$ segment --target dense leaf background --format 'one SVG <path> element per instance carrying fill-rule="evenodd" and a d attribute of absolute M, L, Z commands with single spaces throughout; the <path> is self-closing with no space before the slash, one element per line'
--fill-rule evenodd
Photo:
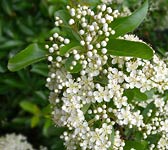
<path fill-rule="evenodd" d="M 64 8 L 67 2 L 66 0 L 0 0 L 0 11 L 1 9 L 0 18 L 0 136 L 14 132 L 23 134 L 27 136 L 29 141 L 37 148 L 41 145 L 45 145 L 52 150 L 63 149 L 62 142 L 59 137 L 63 130 L 54 127 L 51 120 L 50 112 L 51 112 L 48 100 L 48 95 L 49 91 L 45 87 L 45 81 L 47 74 L 47 62 L 45 61 L 32 65 L 17 72 L 10 72 L 7 67 L 8 58 L 10 58 L 21 50 L 25 49 L 29 44 L 36 43 L 43 44 L 48 37 L 50 31 L 53 27 L 54 23 L 54 12 Z M 149 12 L 147 18 L 139 28 L 134 32 L 147 42 L 149 42 L 162 57 L 168 49 L 168 29 L 164 25 L 168 22 L 165 18 L 167 14 L 168 4 L 168 0 L 164 0 L 159 5 L 157 9 Z M 132 11 L 139 6 L 140 0 L 125 0 L 123 4 L 129 6 Z M 149 1 L 156 4 L 157 0 Z M 115 6 L 120 9 L 122 5 Z M 93 1 L 89 1 L 94 5 Z"/>

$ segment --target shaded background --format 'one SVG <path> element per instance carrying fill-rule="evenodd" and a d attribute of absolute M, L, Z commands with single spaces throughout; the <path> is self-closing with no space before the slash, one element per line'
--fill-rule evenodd
<path fill-rule="evenodd" d="M 11 73 L 13 72 L 8 71 L 7 66 L 8 59 L 17 53 L 31 43 L 36 42 L 45 42 L 49 35 L 49 31 L 54 27 L 54 12 L 65 7 L 67 2 L 66 0 L 0 0 L 0 72 L 0 137 L 8 133 L 20 133 L 28 137 L 28 141 L 33 144 L 36 149 L 41 145 L 47 146 L 50 150 L 62 150 L 63 148 L 62 141 L 58 138 L 64 129 L 59 128 L 55 128 L 52 123 L 50 114 L 51 112 L 48 97 L 49 92 L 45 85 L 45 81 L 47 74 L 47 62 L 43 62 L 36 64 L 17 72 Z M 146 19 L 142 24 L 135 32 L 138 35 L 147 42 L 150 43 L 160 56 L 164 56 L 168 48 L 168 0 L 151 0 L 149 13 Z M 135 10 L 140 4 L 141 0 L 124 0 L 124 3 L 120 4 L 114 4 L 116 8 L 120 9 L 128 5 L 131 11 Z"/>

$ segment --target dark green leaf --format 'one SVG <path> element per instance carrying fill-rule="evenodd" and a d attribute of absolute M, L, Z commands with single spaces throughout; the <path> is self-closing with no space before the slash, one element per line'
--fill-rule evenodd
<path fill-rule="evenodd" d="M 28 47 L 19 53 L 17 54 L 9 60 L 8 65 L 8 69 L 11 71 L 17 71 L 25 67 L 29 66 L 29 65 L 37 62 L 46 58 L 47 51 L 45 51 L 43 47 L 45 46 L 41 45 L 40 45 L 36 43 L 29 45 Z"/>
<path fill-rule="evenodd" d="M 11 7 L 10 1 L 4 0 L 2 0 L 2 7 L 5 12 L 10 16 L 14 15 L 13 14 Z M 1 11 L 2 11 L 2 10 L 1 9 Z"/>
<path fill-rule="evenodd" d="M 50 115 L 52 111 L 50 103 L 49 105 L 43 108 L 42 110 L 42 114 L 45 116 Z"/>
<path fill-rule="evenodd" d="M 35 94 L 40 98 L 43 100 L 47 100 L 47 96 L 45 92 L 43 91 L 35 91 Z"/>
<path fill-rule="evenodd" d="M 94 77 L 93 81 L 96 83 L 101 83 L 99 84 L 107 85 L 108 83 L 108 78 L 105 76 L 98 76 Z"/>
<path fill-rule="evenodd" d="M 147 95 L 144 93 L 140 92 L 140 90 L 136 88 L 134 90 L 135 100 L 140 101 L 144 101 L 148 99 Z"/>
<path fill-rule="evenodd" d="M 127 96 L 129 102 L 134 101 L 144 101 L 148 99 L 148 96 L 144 93 L 140 92 L 140 90 L 136 88 L 132 89 L 128 89 L 124 91 L 124 95 Z"/>
<path fill-rule="evenodd" d="M 70 13 L 69 15 L 68 11 L 64 10 L 60 10 L 55 12 L 55 16 L 57 16 L 61 19 L 62 19 L 65 25 L 68 25 L 68 22 L 70 18 Z"/>
<path fill-rule="evenodd" d="M 2 64 L 0 64 L 0 73 L 5 73 L 6 71 L 6 69 L 4 65 Z"/>
<path fill-rule="evenodd" d="M 129 102 L 131 102 L 134 98 L 134 91 L 130 89 L 126 89 L 124 92 L 124 96 L 126 96 L 127 97 Z"/>
<path fill-rule="evenodd" d="M 111 37 L 115 38 L 123 35 L 129 32 L 131 32 L 137 28 L 141 23 L 144 19 L 147 14 L 148 8 L 148 0 L 146 0 L 142 6 L 131 15 L 126 17 L 118 18 L 112 22 L 111 26 L 116 33 Z"/>
<path fill-rule="evenodd" d="M 46 64 L 42 63 L 44 64 L 39 63 L 41 64 L 36 64 L 32 65 L 31 73 L 32 72 L 33 72 L 46 77 L 48 74 L 48 67 L 46 62 Z"/>
<path fill-rule="evenodd" d="M 4 83 L 10 87 L 18 88 L 19 89 L 23 89 L 25 85 L 24 86 L 23 82 L 20 82 L 20 84 L 18 84 L 18 80 L 14 79 L 16 78 L 11 78 L 7 77 L 9 78 L 3 80 Z"/>
<path fill-rule="evenodd" d="M 156 107 L 154 103 L 153 102 L 149 104 L 148 104 L 146 108 L 143 110 L 142 114 L 144 118 L 144 122 L 146 123 L 150 121 L 153 116 L 154 116 L 156 111 Z M 150 117 L 148 117 L 148 114 L 149 110 L 152 110 L 152 113 Z"/>
<path fill-rule="evenodd" d="M 78 61 L 77 64 L 77 65 L 72 67 L 74 68 L 71 70 L 70 67 L 72 66 L 72 62 L 75 60 L 73 56 L 71 56 L 68 58 L 67 59 L 65 63 L 65 68 L 68 72 L 75 73 L 79 73 L 82 69 L 82 63 L 81 65 Z"/>
<path fill-rule="evenodd" d="M 48 130 L 49 128 L 52 124 L 52 120 L 51 119 L 47 119 L 46 118 L 45 123 L 43 127 L 43 134 L 46 136 L 48 136 Z"/>
<path fill-rule="evenodd" d="M 69 13 L 67 11 L 63 10 L 60 10 L 56 12 L 55 15 L 59 17 L 63 20 L 64 24 L 61 26 L 63 31 L 65 31 L 67 33 L 67 37 L 68 37 L 74 40 L 75 39 L 78 41 L 80 41 L 80 37 L 77 33 L 77 31 L 74 31 L 76 30 L 71 27 L 71 25 L 70 27 L 68 22 L 70 18 L 71 18 Z"/>
<path fill-rule="evenodd" d="M 151 59 L 153 56 L 153 49 L 151 47 L 144 43 L 140 42 L 131 41 L 119 39 L 110 39 L 109 44 L 107 46 L 108 51 L 107 53 L 111 55 L 120 56 L 125 56 L 136 57 L 146 59 Z"/>
<path fill-rule="evenodd" d="M 26 34 L 26 35 L 30 36 L 34 35 L 34 33 L 32 29 L 25 24 L 19 20 L 17 20 L 17 24 L 22 33 Z"/>
<path fill-rule="evenodd" d="M 7 41 L 0 45 L 0 49 L 6 49 L 20 46 L 24 43 L 22 41 L 14 40 L 10 40 L 8 41 Z"/>
<path fill-rule="evenodd" d="M 137 150 L 146 150 L 147 149 L 147 145 L 148 145 L 147 141 L 126 141 L 125 143 L 124 150 L 131 150 L 129 149 L 133 148 Z"/>

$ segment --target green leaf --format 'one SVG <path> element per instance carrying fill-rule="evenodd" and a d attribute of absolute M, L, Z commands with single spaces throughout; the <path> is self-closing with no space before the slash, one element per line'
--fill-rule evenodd
<path fill-rule="evenodd" d="M 90 107 L 91 105 L 91 103 L 87 103 L 89 104 L 85 104 L 82 109 L 83 113 L 85 114 Z"/>
<path fill-rule="evenodd" d="M 139 89 L 135 88 L 133 89 L 128 89 L 124 91 L 124 95 L 127 96 L 129 102 L 134 101 L 144 101 L 148 99 L 148 97 L 145 93 L 141 93 Z"/>
<path fill-rule="evenodd" d="M 125 56 L 136 57 L 146 59 L 148 60 L 152 58 L 153 56 L 153 49 L 151 47 L 144 43 L 140 42 L 131 41 L 120 39 L 110 39 L 109 44 L 107 46 L 108 51 L 107 53 L 111 55 L 120 56 Z"/>
<path fill-rule="evenodd" d="M 39 115 L 41 113 L 40 110 L 37 105 L 31 102 L 25 101 L 21 101 L 20 104 L 21 108 L 26 111 L 35 115 Z"/>
<path fill-rule="evenodd" d="M 84 3 L 86 5 L 93 6 L 97 6 L 100 2 L 100 0 L 85 0 L 81 2 Z"/>
<path fill-rule="evenodd" d="M 31 119 L 31 127 L 33 128 L 37 126 L 40 120 L 39 116 L 33 116 Z"/>
<path fill-rule="evenodd" d="M 54 14 L 57 9 L 56 5 L 52 5 L 48 7 L 48 10 L 49 16 L 53 16 Z"/>
<path fill-rule="evenodd" d="M 8 65 L 8 69 L 11 71 L 17 71 L 32 64 L 42 60 L 46 58 L 47 51 L 44 50 L 43 46 L 36 43 L 29 45 L 28 47 L 19 53 L 17 54 L 9 60 Z"/>
<path fill-rule="evenodd" d="M 153 116 L 154 114 L 155 116 L 156 108 L 156 107 L 154 103 L 152 102 L 146 106 L 142 113 L 142 114 L 144 118 L 144 122 L 146 123 L 150 121 Z M 150 109 L 152 110 L 152 113 L 150 117 L 147 116 L 149 115 L 147 115 Z"/>
<path fill-rule="evenodd" d="M 146 150 L 147 148 L 148 142 L 146 141 L 125 141 L 125 143 L 124 150 L 131 150 L 129 149 L 133 148 L 137 150 Z"/>
<path fill-rule="evenodd" d="M 35 35 L 34 34 L 34 33 L 32 29 L 32 28 L 27 26 L 25 22 L 25 24 L 19 20 L 17 20 L 17 25 L 18 27 L 21 31 L 23 33 L 29 36 Z"/>
<path fill-rule="evenodd" d="M 40 64 L 36 64 L 32 65 L 31 73 L 32 72 L 33 72 L 43 76 L 47 77 L 48 73 L 48 68 L 47 63 L 38 63 Z"/>
<path fill-rule="evenodd" d="M 135 100 L 138 101 L 144 101 L 148 99 L 148 96 L 144 93 L 140 92 L 140 90 L 136 88 L 134 88 L 134 92 Z"/>
<path fill-rule="evenodd" d="M 49 105 L 45 107 L 42 109 L 42 113 L 44 116 L 48 116 L 51 115 L 52 109 L 51 110 L 51 105 L 49 103 Z"/>
<path fill-rule="evenodd" d="M 134 93 L 132 89 L 126 89 L 124 92 L 124 97 L 125 95 L 128 99 L 128 102 L 131 102 L 134 98 Z"/>
<path fill-rule="evenodd" d="M 48 136 L 48 130 L 49 128 L 52 124 L 52 120 L 50 119 L 46 119 L 43 127 L 43 134 L 46 136 Z"/>
<path fill-rule="evenodd" d="M 109 84 L 108 83 L 108 78 L 105 76 L 104 76 L 100 75 L 102 76 L 97 76 L 93 78 L 93 80 L 95 83 L 99 83 L 105 85 Z"/>
<path fill-rule="evenodd" d="M 73 73 L 79 73 L 82 69 L 82 64 L 79 63 L 79 61 L 77 61 L 77 65 L 72 67 L 74 68 L 71 70 L 70 67 L 72 66 L 72 62 L 75 60 L 74 57 L 75 56 L 71 56 L 68 58 L 67 59 L 65 63 L 65 68 L 68 72 Z"/>
<path fill-rule="evenodd" d="M 112 128 L 112 132 L 110 136 L 109 137 L 110 142 L 111 140 L 111 145 L 112 145 L 109 149 L 109 150 L 113 150 L 113 146 L 114 142 L 115 134 L 114 128 Z"/>
<path fill-rule="evenodd" d="M 64 46 L 60 48 L 60 55 L 63 56 L 68 52 L 74 49 L 76 49 L 80 48 L 80 47 L 79 43 L 75 42 L 71 42 L 71 43 Z"/>
<path fill-rule="evenodd" d="M 24 44 L 23 43 L 22 41 L 14 40 L 9 40 L 0 45 L 0 49 L 7 49 L 20 46 Z"/>
<path fill-rule="evenodd" d="M 70 18 L 71 18 L 69 13 L 67 11 L 63 10 L 60 10 L 56 12 L 55 15 L 56 16 L 60 17 L 63 21 L 64 22 L 62 26 L 60 27 L 62 27 L 62 31 L 66 32 L 67 33 L 67 37 L 69 37 L 69 38 L 74 40 L 75 39 L 78 41 L 80 41 L 80 36 L 78 35 L 76 30 L 71 26 L 70 26 L 68 22 Z"/>
<path fill-rule="evenodd" d="M 5 79 L 3 79 L 3 82 L 7 85 L 9 86 L 7 87 L 12 87 L 20 89 L 20 90 L 24 88 L 25 86 L 21 80 L 19 85 L 18 82 L 18 80 L 14 78 L 9 78 L 9 77 Z"/>
<path fill-rule="evenodd" d="M 5 13 L 6 13 L 10 16 L 14 15 L 13 14 L 11 6 L 10 1 L 2 0 L 1 5 Z M 1 9 L 1 11 L 2 11 L 2 10 Z"/>
<path fill-rule="evenodd" d="M 131 15 L 126 17 L 118 18 L 112 22 L 111 26 L 114 31 L 115 29 L 115 35 L 111 36 L 114 38 L 121 36 L 129 32 L 131 32 L 135 30 L 141 23 L 143 21 L 147 14 L 148 8 L 148 0 L 146 0 L 142 6 Z"/>
<path fill-rule="evenodd" d="M 70 18 L 71 18 L 69 13 L 67 12 L 69 11 L 63 10 L 59 10 L 55 12 L 55 16 L 56 16 L 63 20 L 64 24 L 67 25 L 68 25 L 68 22 Z"/>

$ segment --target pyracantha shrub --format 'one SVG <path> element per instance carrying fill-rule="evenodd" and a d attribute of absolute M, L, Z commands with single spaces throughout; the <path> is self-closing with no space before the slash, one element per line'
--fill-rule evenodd
<path fill-rule="evenodd" d="M 141 150 L 153 149 L 164 150 L 168 150 L 168 103 L 166 95 L 166 91 L 168 88 L 168 68 L 166 63 L 155 54 L 151 60 L 151 51 L 154 53 L 151 47 L 134 35 L 125 33 L 125 28 L 130 25 L 128 21 L 137 15 L 134 14 L 124 18 L 120 18 L 121 14 L 118 10 L 114 10 L 106 4 L 101 4 L 94 8 L 84 5 L 79 5 L 76 7 L 67 6 L 67 11 L 60 11 L 56 12 L 55 23 L 57 30 L 50 39 L 50 43 L 45 46 L 49 52 L 48 60 L 50 63 L 49 67 L 50 71 L 47 80 L 47 87 L 51 90 L 49 99 L 53 107 L 53 119 L 56 125 L 60 127 L 66 127 L 67 129 L 60 137 L 65 140 L 64 144 L 67 150 L 79 149 L 86 150 L 121 150 L 123 149 L 128 150 L 132 149 Z M 129 33 L 132 26 L 128 29 Z"/>

